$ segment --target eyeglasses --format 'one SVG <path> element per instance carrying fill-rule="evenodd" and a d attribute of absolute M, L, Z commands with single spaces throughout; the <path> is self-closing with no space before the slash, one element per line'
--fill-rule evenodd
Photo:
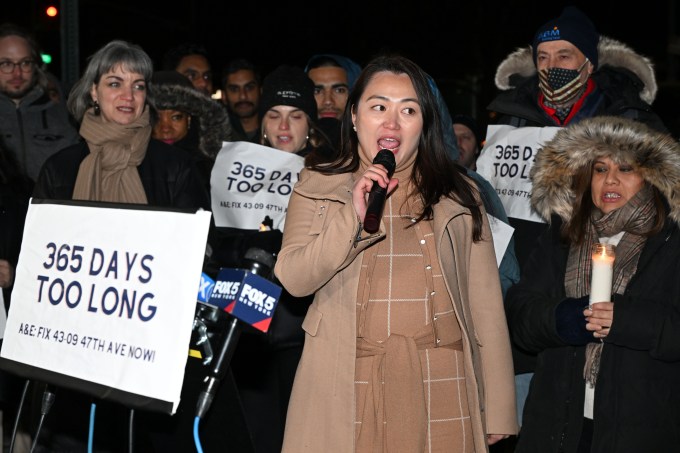
<path fill-rule="evenodd" d="M 5 73 L 3 74 L 8 74 L 12 73 L 17 66 L 20 68 L 21 72 L 27 73 L 32 71 L 35 63 L 33 60 L 24 60 L 17 63 L 7 60 L 3 60 L 5 61 L 0 61 L 0 72 Z"/>

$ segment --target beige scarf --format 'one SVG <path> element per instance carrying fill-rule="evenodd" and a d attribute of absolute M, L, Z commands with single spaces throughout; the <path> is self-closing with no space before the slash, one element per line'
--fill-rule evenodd
<path fill-rule="evenodd" d="M 94 115 L 93 109 L 89 109 L 84 116 L 79 133 L 87 142 L 90 154 L 81 162 L 73 193 L 73 199 L 99 201 L 144 204 L 148 202 L 137 168 L 145 156 L 151 134 L 148 108 L 134 123 L 123 125 L 103 121 L 101 116 Z"/>

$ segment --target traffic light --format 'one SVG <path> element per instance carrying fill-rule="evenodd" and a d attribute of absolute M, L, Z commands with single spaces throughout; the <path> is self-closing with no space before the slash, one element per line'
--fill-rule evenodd
<path fill-rule="evenodd" d="M 46 16 L 55 20 L 59 13 L 58 7 L 54 4 L 50 3 L 45 7 L 44 11 Z"/>
<path fill-rule="evenodd" d="M 33 23 L 32 26 L 33 32 L 41 48 L 40 57 L 42 66 L 54 72 L 59 71 L 58 64 L 59 47 L 61 42 L 60 33 L 62 14 L 60 0 L 32 0 Z"/>
<path fill-rule="evenodd" d="M 60 27 L 61 17 L 60 0 L 34 0 L 34 32 L 58 32 Z"/>

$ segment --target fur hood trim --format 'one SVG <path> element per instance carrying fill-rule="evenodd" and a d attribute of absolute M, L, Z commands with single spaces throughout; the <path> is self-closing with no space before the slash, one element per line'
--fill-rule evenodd
<path fill-rule="evenodd" d="M 650 59 L 639 54 L 626 45 L 614 39 L 601 35 L 598 45 L 599 67 L 609 66 L 614 67 L 622 67 L 631 71 L 642 81 L 643 87 L 639 94 L 641 99 L 651 105 L 655 99 L 658 89 L 653 64 Z M 517 49 L 507 56 L 498 67 L 495 76 L 495 83 L 497 88 L 504 91 L 514 88 L 511 81 L 511 76 L 516 75 L 527 78 L 536 74 L 536 67 L 533 59 L 532 46 Z"/>
<path fill-rule="evenodd" d="M 194 88 L 171 84 L 150 84 L 149 94 L 153 106 L 159 110 L 173 109 L 183 111 L 198 119 L 199 127 L 199 151 L 214 160 L 222 147 L 222 141 L 232 141 L 232 129 L 226 109 L 216 101 L 211 99 Z"/>
<path fill-rule="evenodd" d="M 601 116 L 583 120 L 558 131 L 552 140 L 548 141 L 538 153 L 530 174 L 532 185 L 531 205 L 548 222 L 552 214 L 558 215 L 566 222 L 572 218 L 573 206 L 577 196 L 573 187 L 574 177 L 586 168 L 590 168 L 595 159 L 601 157 L 609 157 L 618 163 L 628 163 L 640 172 L 645 181 L 658 189 L 666 199 L 670 207 L 670 217 L 680 226 L 680 144 L 669 134 L 660 133 L 640 122 L 621 117 Z"/>

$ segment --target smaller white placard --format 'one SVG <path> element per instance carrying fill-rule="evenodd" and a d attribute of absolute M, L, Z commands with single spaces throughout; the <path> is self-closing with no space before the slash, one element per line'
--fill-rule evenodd
<path fill-rule="evenodd" d="M 293 187 L 298 180 L 300 172 L 304 165 L 304 159 L 295 154 L 256 144 L 245 142 L 225 142 L 216 159 L 211 175 L 211 205 L 216 226 L 252 230 L 258 230 L 266 217 L 272 219 L 272 229 L 283 230 L 288 203 Z"/>
<path fill-rule="evenodd" d="M 488 127 L 485 145 L 476 162 L 477 166 L 477 172 L 485 178 L 497 192 L 508 217 L 542 223 L 546 223 L 539 214 L 534 211 L 530 204 L 532 185 L 530 178 L 530 172 L 536 156 L 545 142 L 549 141 L 560 128 L 556 127 L 522 127 L 518 128 L 506 125 L 492 125 Z"/>

